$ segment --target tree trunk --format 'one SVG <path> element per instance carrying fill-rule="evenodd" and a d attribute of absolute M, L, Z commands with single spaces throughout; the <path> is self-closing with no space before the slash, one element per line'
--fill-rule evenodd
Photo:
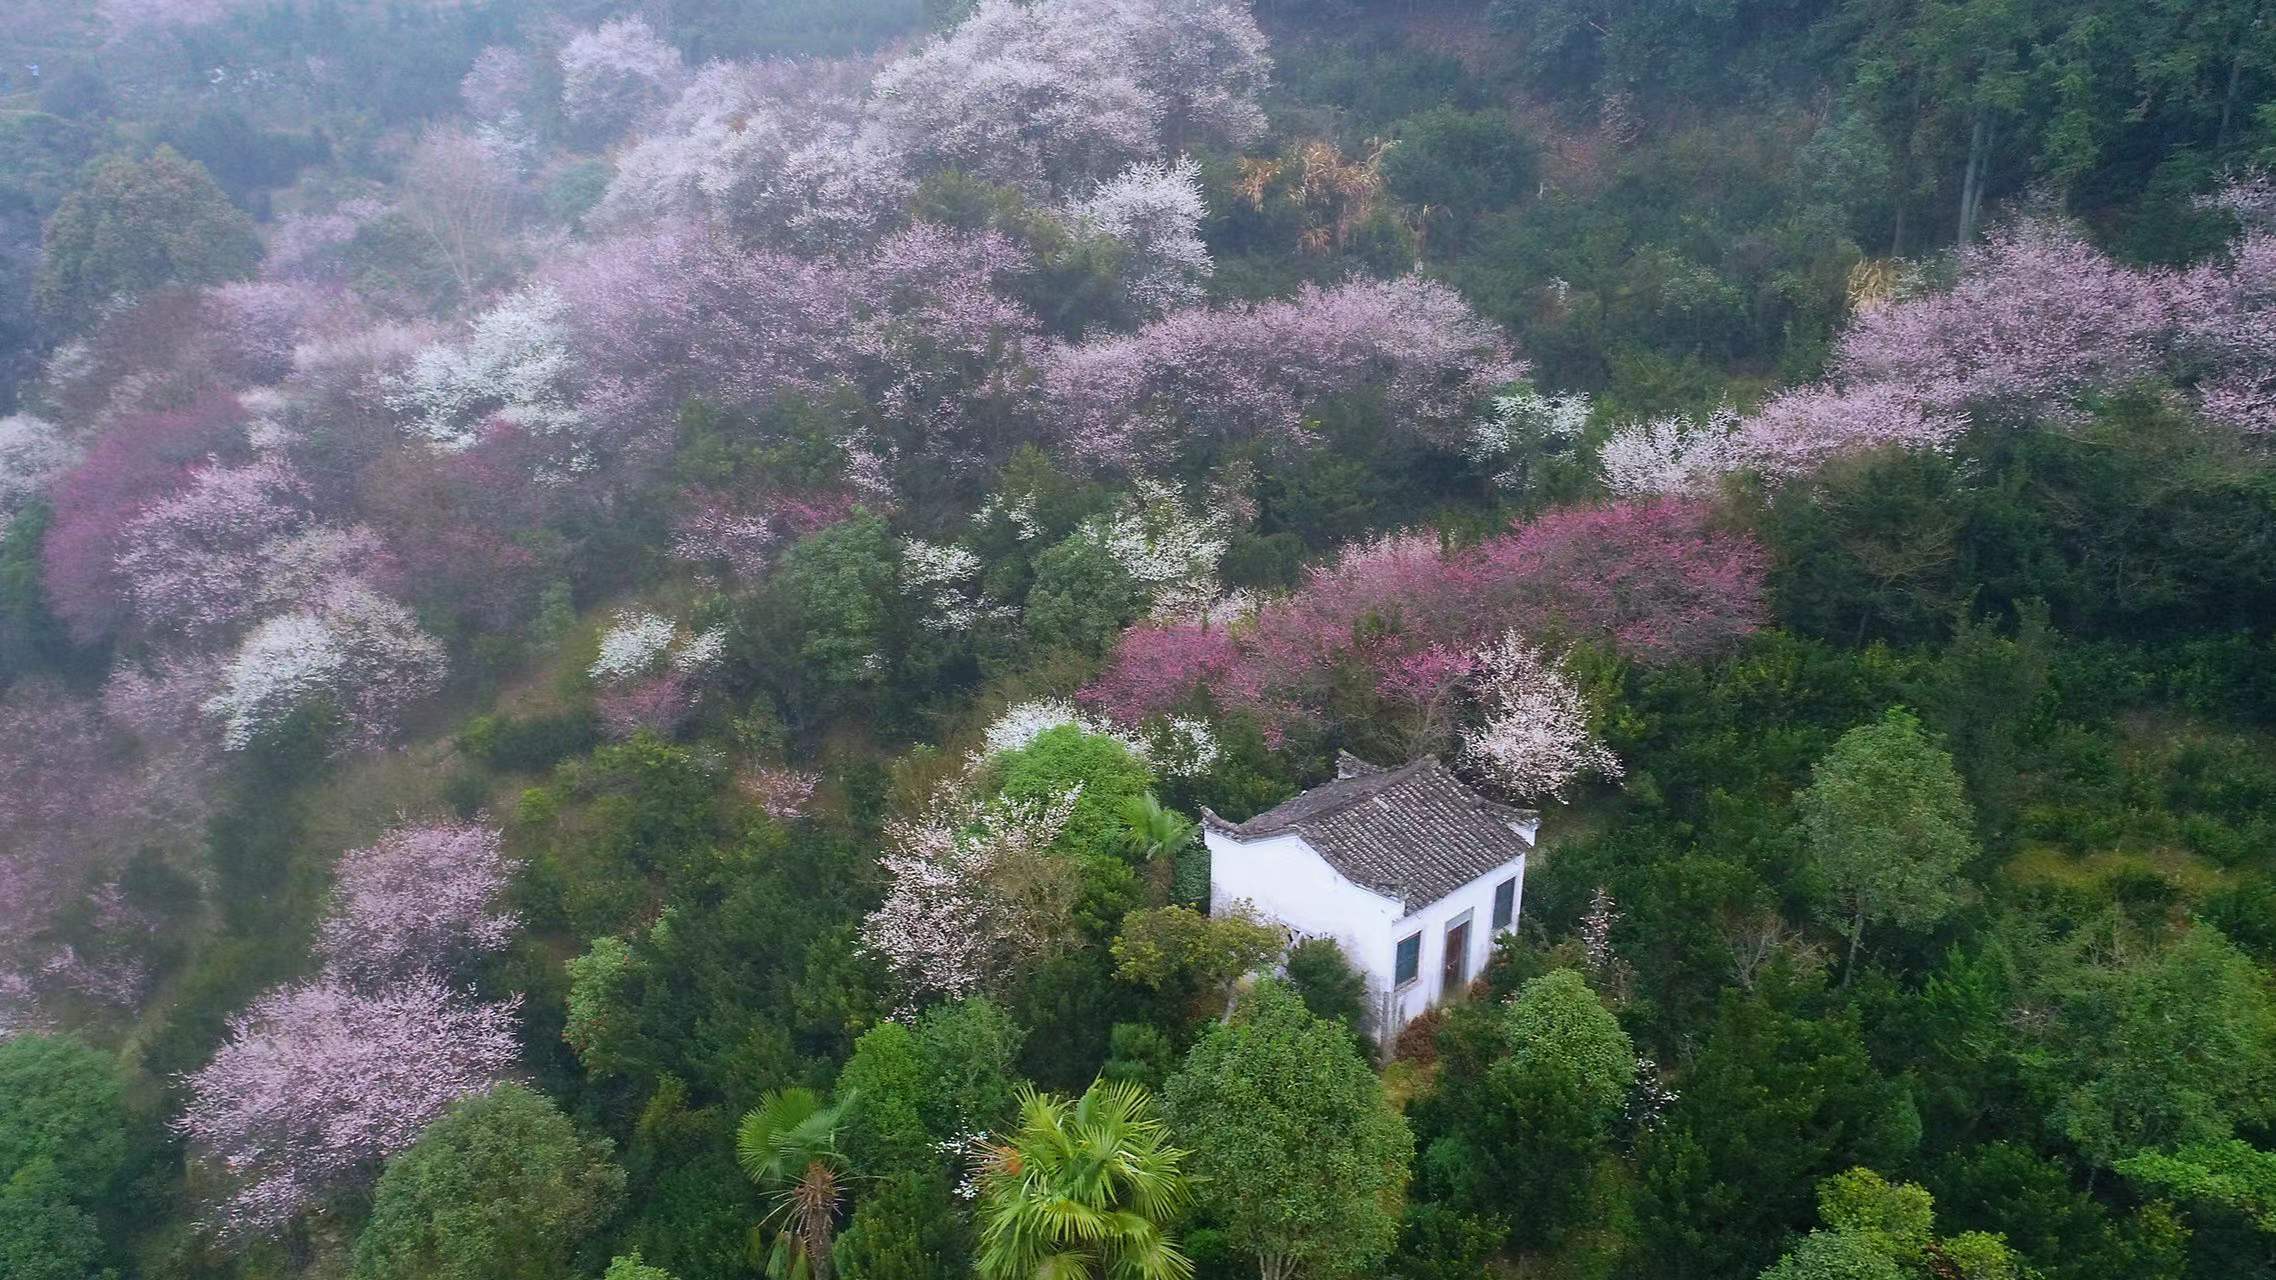
<path fill-rule="evenodd" d="M 1284 1254 L 1261 1251 L 1258 1256 L 1260 1272 L 1260 1280 L 1291 1280 L 1297 1272 L 1294 1259 Z"/>
<path fill-rule="evenodd" d="M 1973 240 L 1989 141 L 1989 113 L 1979 107 L 1971 131 L 1969 149 L 1960 201 L 1957 232 L 1958 243 L 1964 247 Z"/>
<path fill-rule="evenodd" d="M 1865 922 L 1861 909 L 1853 920 L 1850 932 L 1850 946 L 1844 970 L 1841 986 L 1846 989 L 1854 973 L 1860 949 Z"/>
<path fill-rule="evenodd" d="M 2236 103 L 2240 90 L 2243 44 L 2240 38 L 2237 48 L 2233 51 L 2216 138 L 2216 154 L 2226 149 L 2229 142 Z"/>

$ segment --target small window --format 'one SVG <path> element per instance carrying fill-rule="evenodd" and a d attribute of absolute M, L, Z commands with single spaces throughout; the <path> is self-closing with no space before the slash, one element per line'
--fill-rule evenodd
<path fill-rule="evenodd" d="M 1509 928 L 1513 923 L 1517 882 L 1516 878 L 1512 877 L 1495 887 L 1492 912 L 1492 928 L 1497 932 Z"/>
<path fill-rule="evenodd" d="M 1419 972 L 1421 934 L 1417 933 L 1399 941 L 1396 948 L 1394 982 L 1396 986 L 1402 986 L 1415 980 Z"/>

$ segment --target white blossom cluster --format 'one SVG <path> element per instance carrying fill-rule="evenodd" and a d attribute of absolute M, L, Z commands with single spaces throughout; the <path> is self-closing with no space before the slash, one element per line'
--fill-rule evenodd
<path fill-rule="evenodd" d="M 510 296 L 475 319 L 463 341 L 430 343 L 415 354 L 407 371 L 394 380 L 388 396 L 389 407 L 412 418 L 411 431 L 445 448 L 460 449 L 473 445 L 485 420 L 500 415 L 535 433 L 549 434 L 573 431 L 583 421 L 567 386 L 574 363 L 565 328 L 566 303 L 556 290 L 537 285 Z"/>
<path fill-rule="evenodd" d="M 1589 418 L 1592 403 L 1584 393 L 1574 392 L 1545 396 L 1528 387 L 1494 398 L 1486 416 L 1472 422 L 1466 452 L 1472 460 L 1484 466 L 1505 462 L 1534 451 L 1563 452 L 1577 442 Z M 1521 474 L 1514 465 L 1496 475 L 1495 484 L 1505 488 L 1518 487 Z"/>
<path fill-rule="evenodd" d="M 1477 696 L 1483 712 L 1483 722 L 1464 735 L 1461 754 L 1465 763 L 1490 777 L 1503 790 L 1522 799 L 1563 798 L 1566 788 L 1586 774 L 1617 780 L 1623 772 L 1620 760 L 1591 732 L 1587 705 L 1573 683 L 1517 631 L 1512 630 L 1474 655 Z"/>
<path fill-rule="evenodd" d="M 1200 301 L 1214 264 L 1199 231 L 1207 209 L 1198 180 L 1198 164 L 1188 157 L 1168 163 L 1142 162 L 1124 170 L 1070 210 L 1077 225 L 1113 238 L 1124 247 L 1124 288 L 1140 313 L 1148 318 Z"/>
<path fill-rule="evenodd" d="M 1221 512 L 1198 518 L 1187 511 L 1181 487 L 1172 482 L 1140 478 L 1114 511 L 1085 523 L 1083 534 L 1097 542 L 1149 595 L 1157 614 L 1184 617 L 1207 607 L 1219 595 L 1216 568 L 1227 546 L 1227 519 Z"/>
<path fill-rule="evenodd" d="M 1607 487 L 1618 496 L 1692 494 L 1742 465 L 1736 411 L 1724 405 L 1701 423 L 1685 415 L 1668 415 L 1617 428 L 1601 447 L 1600 464 Z"/>
<path fill-rule="evenodd" d="M 974 514 L 975 523 L 985 525 L 1001 518 L 1010 524 L 1017 539 L 1023 542 L 1031 541 L 1041 536 L 1044 531 L 1037 515 L 1037 497 L 1032 491 L 1014 496 L 991 494 Z"/>
<path fill-rule="evenodd" d="M 910 538 L 901 547 L 901 579 L 904 590 L 924 603 L 922 625 L 931 630 L 947 632 L 965 631 L 984 621 L 1011 616 L 1012 606 L 982 599 L 976 585 L 983 566 L 978 556 L 965 547 Z"/>
<path fill-rule="evenodd" d="M 23 502 L 44 488 L 49 479 L 76 459 L 78 451 L 50 422 L 25 414 L 0 417 L 0 526 L 4 526 Z"/>
<path fill-rule="evenodd" d="M 978 799 L 969 794 L 969 776 L 946 781 L 921 815 L 893 823 L 888 829 L 889 847 L 880 860 L 891 882 L 883 903 L 865 919 L 861 931 L 862 948 L 886 962 L 908 995 L 935 994 L 954 1000 L 981 991 L 1025 958 L 1050 944 L 1049 909 L 1028 889 L 1038 862 L 1058 863 L 1047 851 L 1071 817 L 1082 789 L 1079 785 L 1047 802 Z"/>
<path fill-rule="evenodd" d="M 419 628 L 406 609 L 353 580 L 330 587 L 308 607 L 267 619 L 247 635 L 223 670 L 220 689 L 205 702 L 203 709 L 223 722 L 223 746 L 242 750 L 264 732 L 298 712 L 327 699 L 344 719 L 350 742 L 369 742 L 387 734 L 400 708 L 439 689 L 447 663 L 441 645 Z"/>
<path fill-rule="evenodd" d="M 1084 733 L 1111 739 L 1163 776 L 1182 777 L 1202 774 L 1215 764 L 1222 751 L 1207 723 L 1191 717 L 1169 716 L 1142 733 L 1132 732 L 1061 699 L 1035 699 L 1008 707 L 984 732 L 980 755 L 985 758 L 1022 750 L 1053 729 L 1072 726 Z"/>
<path fill-rule="evenodd" d="M 614 686 L 652 673 L 669 658 L 669 667 L 684 674 L 699 674 L 715 665 L 724 655 L 726 635 L 723 628 L 714 628 L 689 637 L 675 621 L 647 610 L 621 609 L 600 639 L 596 658 L 587 671 L 596 682 Z"/>

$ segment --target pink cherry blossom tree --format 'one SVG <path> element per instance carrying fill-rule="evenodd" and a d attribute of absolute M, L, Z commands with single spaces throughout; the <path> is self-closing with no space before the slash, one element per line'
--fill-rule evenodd
<path fill-rule="evenodd" d="M 362 991 L 333 976 L 268 992 L 230 1021 L 227 1039 L 210 1063 L 183 1079 L 191 1099 L 173 1127 L 190 1141 L 193 1156 L 225 1179 L 231 1190 L 216 1208 L 213 1225 L 226 1237 L 271 1233 L 331 1195 L 367 1182 L 453 1101 L 488 1088 L 516 1062 L 515 1002 L 469 1003 L 433 975 L 416 975 L 374 991 Z"/>
<path fill-rule="evenodd" d="M 1460 759 L 1506 793 L 1521 800 L 1562 799 L 1575 782 L 1590 775 L 1616 781 L 1622 774 L 1622 764 L 1591 730 L 1588 708 L 1575 685 L 1537 648 L 1512 629 L 1476 653 L 1473 661 L 1480 721 L 1463 736 Z"/>
<path fill-rule="evenodd" d="M 398 826 L 372 844 L 343 854 L 336 871 L 331 907 L 318 929 L 316 950 L 332 973 L 365 988 L 425 971 L 457 973 L 473 958 L 504 948 L 519 925 L 518 917 L 498 905 L 518 864 L 504 855 L 501 832 L 481 824 L 439 822 Z"/>
<path fill-rule="evenodd" d="M 1290 300 L 1176 312 L 1135 332 L 1047 350 L 1038 359 L 1044 416 L 1055 432 L 1077 455 L 1093 463 L 1127 466 L 1163 453 L 1181 438 L 1263 439 L 1291 445 L 1301 439 L 1304 412 L 1324 398 L 1365 389 L 1381 394 L 1392 427 L 1439 447 L 1459 448 L 1475 407 L 1491 392 L 1524 372 L 1498 328 L 1474 315 L 1457 293 L 1442 285 L 1412 277 L 1397 280 L 1353 280 L 1325 289 L 1308 285 Z"/>
<path fill-rule="evenodd" d="M 135 619 L 154 634 L 200 639 L 235 624 L 271 602 L 267 548 L 285 539 L 306 521 L 304 486 L 290 468 L 274 458 L 258 458 L 241 466 L 209 464 L 190 472 L 181 488 L 145 507 L 121 532 L 116 560 Z"/>
<path fill-rule="evenodd" d="M 43 545 L 44 579 L 51 605 L 82 640 L 100 639 L 129 617 L 130 600 L 118 557 L 126 530 L 145 505 L 160 498 L 190 468 L 220 453 L 242 453 L 245 414 L 236 396 L 208 395 L 179 410 L 125 415 L 98 436 L 78 464 L 59 478 L 52 490 L 54 519 Z"/>

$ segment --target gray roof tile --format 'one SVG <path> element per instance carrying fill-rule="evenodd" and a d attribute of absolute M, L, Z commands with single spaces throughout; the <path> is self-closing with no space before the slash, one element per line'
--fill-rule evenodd
<path fill-rule="evenodd" d="M 1512 825 L 1538 822 L 1538 813 L 1502 806 L 1477 794 L 1432 756 L 1395 768 L 1378 767 L 1344 753 L 1339 759 L 1339 777 L 1241 823 L 1229 823 L 1204 808 L 1204 825 L 1242 842 L 1295 832 L 1347 879 L 1400 900 L 1409 914 L 1531 850 L 1534 844 Z"/>

